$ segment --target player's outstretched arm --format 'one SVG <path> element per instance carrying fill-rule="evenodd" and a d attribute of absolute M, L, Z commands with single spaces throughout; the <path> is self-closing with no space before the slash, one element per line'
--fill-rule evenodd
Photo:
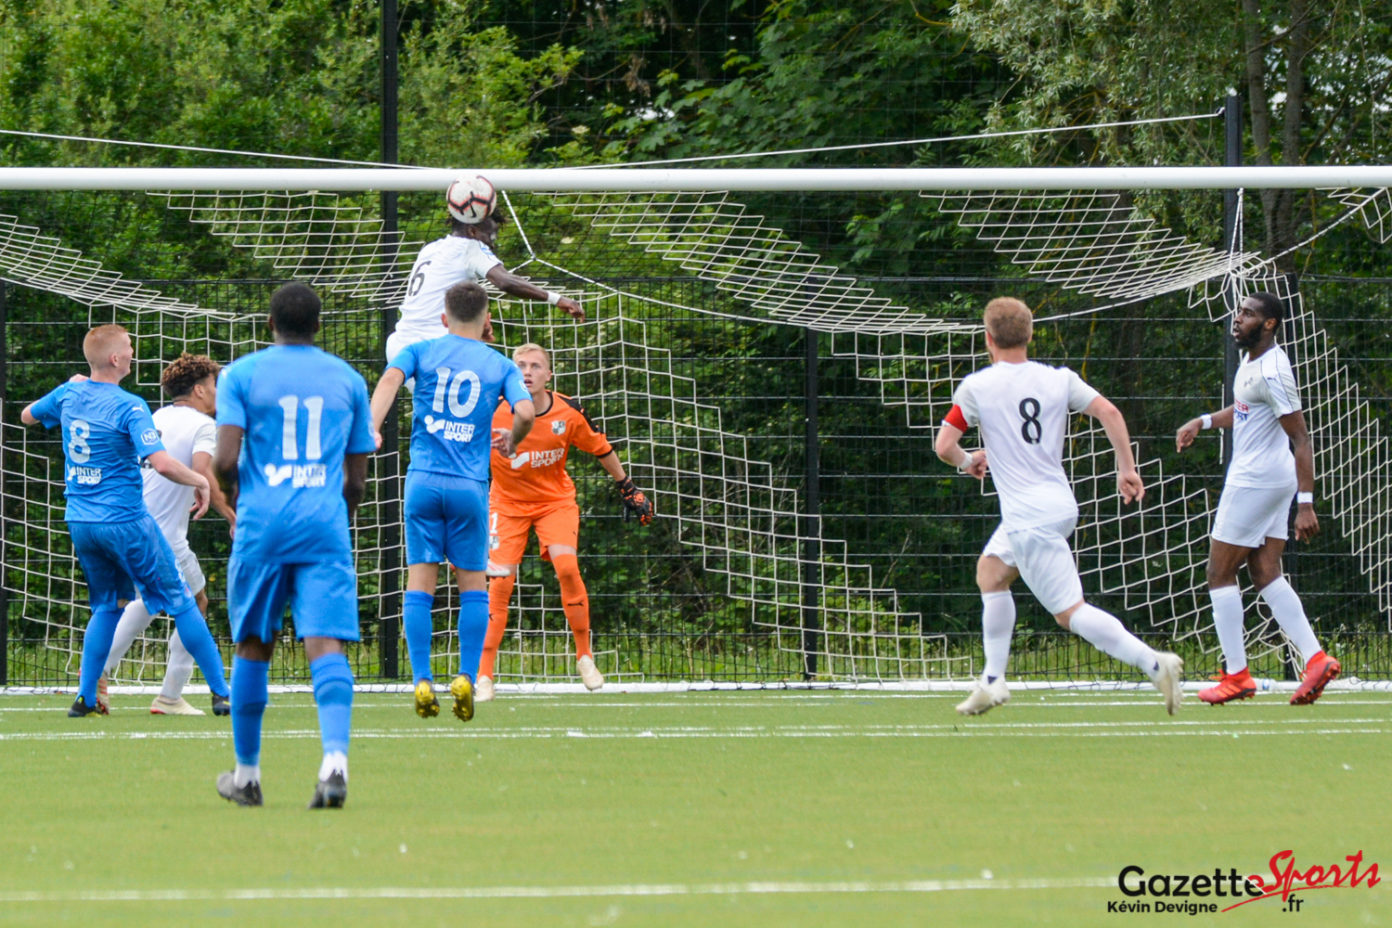
<path fill-rule="evenodd" d="M 935 439 L 935 452 L 940 460 L 962 473 L 982 481 L 987 471 L 987 453 L 983 448 L 969 453 L 959 443 L 965 432 L 948 422 L 943 422 Z"/>
<path fill-rule="evenodd" d="M 582 307 L 577 301 L 537 286 L 524 278 L 509 272 L 500 264 L 490 269 L 487 273 L 488 280 L 505 293 L 524 299 L 549 302 L 578 321 L 583 321 L 585 317 Z"/>
<path fill-rule="evenodd" d="M 219 425 L 217 435 L 217 441 L 213 459 L 213 470 L 222 489 L 228 504 L 235 509 L 239 493 L 238 461 L 240 454 L 244 432 L 240 426 L 228 425 Z"/>
<path fill-rule="evenodd" d="M 1137 502 L 1144 498 L 1144 485 L 1137 470 L 1126 423 L 1120 410 L 1104 397 L 1098 396 L 1083 410 L 1085 414 L 1100 421 L 1116 455 L 1118 491 L 1125 502 Z"/>
<path fill-rule="evenodd" d="M 1217 412 L 1200 416 L 1187 421 L 1176 432 L 1176 449 L 1180 453 L 1192 444 L 1200 430 L 1207 428 L 1231 428 L 1233 424 L 1233 408 L 1231 405 Z"/>
<path fill-rule="evenodd" d="M 39 423 L 39 419 L 33 415 L 32 410 L 35 404 L 31 403 L 23 408 L 20 415 L 21 421 L 24 425 L 29 426 L 34 425 Z"/>
<path fill-rule="evenodd" d="M 195 492 L 195 504 L 192 510 L 195 520 L 205 514 L 210 505 L 210 487 L 207 478 L 188 467 L 164 450 L 159 450 L 150 454 L 146 460 L 156 472 L 175 483 L 193 487 Z"/>
<path fill-rule="evenodd" d="M 388 366 L 374 389 L 370 402 L 371 425 L 377 448 L 380 450 L 382 441 L 381 427 L 397 395 L 405 380 L 405 373 L 398 368 Z"/>
<path fill-rule="evenodd" d="M 1307 540 L 1319 533 L 1319 523 L 1313 507 L 1314 471 L 1313 446 L 1302 412 L 1297 410 L 1279 418 L 1279 422 L 1291 441 L 1297 480 L 1297 511 L 1295 521 L 1295 535 L 1297 540 Z"/>

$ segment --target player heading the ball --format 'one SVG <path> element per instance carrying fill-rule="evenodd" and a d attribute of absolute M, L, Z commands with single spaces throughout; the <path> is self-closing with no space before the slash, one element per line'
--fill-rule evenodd
<path fill-rule="evenodd" d="M 20 412 L 25 425 L 60 426 L 65 464 L 66 518 L 77 557 L 86 578 L 92 615 L 84 635 L 78 695 L 68 713 L 72 718 L 106 713 L 97 700 L 98 681 L 103 672 L 123 606 L 138 594 L 148 610 L 171 614 L 182 642 L 193 656 L 216 698 L 229 695 L 221 659 L 199 607 L 182 576 L 170 545 L 145 507 L 140 461 L 173 482 L 193 488 L 192 512 L 199 518 L 209 508 L 209 481 L 173 457 L 164 447 L 146 401 L 118 387 L 131 370 L 135 352 L 128 331 L 117 324 L 93 327 L 84 338 L 83 351 L 90 368 L 90 377 L 65 382 Z"/>
<path fill-rule="evenodd" d="M 475 282 L 460 282 L 446 290 L 443 324 L 449 328 L 446 335 L 406 346 L 390 363 L 373 391 L 371 403 L 372 427 L 378 432 L 401 386 L 413 377 L 417 385 L 404 504 L 408 574 L 403 610 L 403 625 L 415 687 L 415 711 L 423 718 L 439 714 L 431 664 L 432 613 L 440 563 L 445 559 L 454 567 L 460 600 L 457 624 L 460 655 L 459 669 L 450 686 L 456 717 L 467 723 L 474 715 L 475 688 L 488 620 L 486 581 L 489 460 L 490 447 L 509 457 L 531 429 L 535 408 L 516 364 L 481 340 L 490 323 L 487 292 Z M 503 399 L 511 405 L 514 418 L 509 429 L 493 429 L 494 411 Z"/>
<path fill-rule="evenodd" d="M 980 480 L 990 471 L 1000 500 L 1001 521 L 977 562 L 976 579 L 983 600 L 984 673 L 956 711 L 965 715 L 980 714 L 1010 699 L 1004 678 L 1016 612 L 1010 586 L 1018 576 L 1059 623 L 1110 656 L 1141 669 L 1163 695 L 1167 712 L 1175 714 L 1181 699 L 1181 659 L 1169 652 L 1155 652 L 1130 633 L 1115 616 L 1087 602 L 1068 541 L 1078 520 L 1078 506 L 1062 465 L 1063 444 L 1069 413 L 1082 413 L 1100 421 L 1116 456 L 1118 492 L 1126 503 L 1141 501 L 1145 488 L 1136 468 L 1126 424 L 1120 411 L 1069 368 L 1047 366 L 1027 359 L 1027 347 L 1032 338 L 1032 313 L 1022 300 L 1002 297 L 989 301 L 984 312 L 987 348 L 993 364 L 964 378 L 954 394 L 954 404 L 936 436 L 935 449 L 939 459 Z M 972 425 L 979 429 L 985 449 L 967 453 L 959 440 Z"/>
<path fill-rule="evenodd" d="M 583 308 L 575 300 L 537 286 L 523 277 L 508 272 L 494 252 L 496 238 L 505 220 L 504 214 L 496 208 L 496 194 L 490 182 L 481 176 L 459 178 L 451 184 L 446 193 L 446 210 L 449 221 L 449 234 L 423 246 L 413 265 L 395 329 L 387 341 L 387 361 L 393 361 L 407 345 L 420 340 L 437 338 L 445 334 L 441 321 L 446 291 L 459 282 L 490 283 L 505 293 L 522 299 L 548 302 L 577 320 L 584 320 Z M 480 336 L 480 340 L 492 341 L 491 319 Z"/>
<path fill-rule="evenodd" d="M 1181 452 L 1192 444 L 1201 428 L 1232 428 L 1233 452 L 1212 526 L 1207 575 L 1215 627 L 1224 656 L 1225 672 L 1217 685 L 1200 691 L 1200 700 L 1215 705 L 1254 696 L 1257 687 L 1248 669 L 1243 632 L 1243 607 L 1237 580 L 1238 568 L 1246 562 L 1252 583 L 1281 628 L 1306 661 L 1302 681 L 1291 698 L 1291 704 L 1312 704 L 1341 670 L 1339 662 L 1325 654 L 1304 611 L 1302 601 L 1281 572 L 1292 498 L 1296 501 L 1295 539 L 1310 540 L 1320 530 L 1314 508 L 1314 457 L 1290 360 L 1275 339 L 1286 313 L 1285 304 L 1274 294 L 1262 292 L 1243 297 L 1234 314 L 1230 333 L 1243 356 L 1233 381 L 1234 404 L 1190 420 L 1176 431 L 1176 448 Z"/>
<path fill-rule="evenodd" d="M 321 733 L 322 759 L 310 808 L 338 808 L 346 802 L 354 679 L 342 644 L 360 640 L 356 575 L 349 532 L 350 520 L 365 493 L 368 455 L 374 447 L 365 381 L 345 362 L 313 345 L 320 327 L 321 301 L 304 283 L 288 283 L 271 295 L 268 324 L 275 344 L 236 360 L 223 371 L 217 394 L 218 441 L 213 463 L 228 499 L 236 506 L 236 525 L 228 575 L 229 616 L 236 648 L 232 685 L 232 725 L 236 766 L 216 780 L 218 793 L 238 805 L 262 805 L 259 762 L 262 721 L 268 698 L 268 668 L 288 604 L 309 665 Z"/>

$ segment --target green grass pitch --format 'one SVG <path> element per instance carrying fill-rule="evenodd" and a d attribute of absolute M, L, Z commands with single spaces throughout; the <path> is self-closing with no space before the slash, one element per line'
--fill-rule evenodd
<path fill-rule="evenodd" d="M 1377 925 L 1389 921 L 1392 882 L 1296 893 L 1299 909 L 1274 897 L 1213 915 L 1108 911 L 1110 902 L 1136 902 L 1117 889 L 1117 874 L 1129 864 L 1155 874 L 1267 873 L 1270 856 L 1288 848 L 1301 871 L 1363 851 L 1363 869 L 1392 866 L 1388 789 L 1392 758 L 1392 694 L 1331 689 L 1314 707 L 1292 707 L 1276 692 L 1227 708 L 1201 706 L 1191 696 L 1172 720 L 1151 691 L 1017 691 L 1009 705 L 969 720 L 952 712 L 959 695 L 845 690 L 503 695 L 464 726 L 448 713 L 425 721 L 412 714 L 410 694 L 358 693 L 348 803 L 339 811 L 307 811 L 319 757 L 316 713 L 307 694 L 275 695 L 265 719 L 263 809 L 234 808 L 214 794 L 214 776 L 232 765 L 230 729 L 226 719 L 151 717 L 146 696 L 117 694 L 107 719 L 66 719 L 69 696 L 0 696 L 0 923 L 44 925 L 753 925 Z M 1234 902 L 1193 896 L 1166 901 Z"/>

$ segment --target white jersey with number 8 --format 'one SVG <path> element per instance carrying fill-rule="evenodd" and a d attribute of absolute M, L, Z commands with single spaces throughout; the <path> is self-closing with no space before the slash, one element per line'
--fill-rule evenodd
<path fill-rule="evenodd" d="M 1099 394 L 1070 369 L 1028 361 L 1021 363 L 1000 362 L 967 376 L 959 385 L 953 397 L 967 422 L 980 430 L 993 482 L 1000 498 L 1002 521 L 1009 531 L 1057 522 L 1077 515 L 1077 504 L 1062 465 L 1062 453 L 1069 412 L 1082 412 Z"/>

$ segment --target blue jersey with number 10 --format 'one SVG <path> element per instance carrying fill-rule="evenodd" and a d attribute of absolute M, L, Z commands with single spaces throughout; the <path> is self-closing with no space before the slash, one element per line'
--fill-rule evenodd
<path fill-rule="evenodd" d="M 217 424 L 241 427 L 245 431 L 239 462 L 239 490 L 233 556 L 248 562 L 277 563 L 307 563 L 351 558 L 346 502 L 343 496 L 345 454 L 371 453 L 374 448 L 365 380 L 343 360 L 310 345 L 276 345 L 236 360 L 220 376 L 217 397 Z"/>
<path fill-rule="evenodd" d="M 407 379 L 415 378 L 413 427 L 410 444 L 411 460 L 408 470 L 463 477 L 482 482 L 489 481 L 492 422 L 498 403 L 504 399 L 512 405 L 531 398 L 516 364 L 479 340 L 451 334 L 442 337 L 412 344 L 398 353 L 388 366 L 401 370 Z"/>

